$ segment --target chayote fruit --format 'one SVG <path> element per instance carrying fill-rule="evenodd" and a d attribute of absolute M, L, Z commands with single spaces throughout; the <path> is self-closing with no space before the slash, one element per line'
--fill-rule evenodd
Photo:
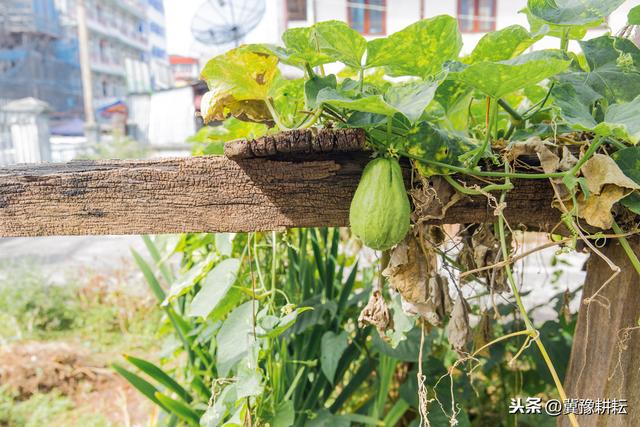
<path fill-rule="evenodd" d="M 401 167 L 397 159 L 379 157 L 368 163 L 364 170 L 350 207 L 350 225 L 353 233 L 362 240 L 365 245 L 375 250 L 387 250 L 402 241 L 409 230 L 411 207 L 404 184 Z"/>

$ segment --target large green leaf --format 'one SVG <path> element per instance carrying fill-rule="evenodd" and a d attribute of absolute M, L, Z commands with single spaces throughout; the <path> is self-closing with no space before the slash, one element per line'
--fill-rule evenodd
<path fill-rule="evenodd" d="M 292 65 L 303 66 L 305 62 L 314 67 L 326 63 L 332 62 L 332 58 L 325 53 L 318 51 L 318 47 L 314 44 L 311 37 L 312 27 L 303 27 L 301 28 L 293 28 L 289 29 L 283 34 L 282 39 L 287 50 L 288 57 L 285 58 L 283 62 L 291 63 Z"/>
<path fill-rule="evenodd" d="M 215 57 L 208 62 L 201 73 L 201 78 L 206 81 L 210 91 L 202 97 L 201 110 L 205 122 L 224 119 L 230 115 L 249 121 L 271 121 L 271 116 L 264 102 L 267 96 L 270 86 L 279 73 L 277 66 L 278 58 L 269 54 L 257 53 L 248 48 L 241 47 Z"/>
<path fill-rule="evenodd" d="M 410 121 L 414 122 L 418 120 L 426 108 L 434 98 L 436 90 L 441 80 L 435 80 L 433 81 L 419 81 L 407 82 L 390 87 L 384 97 L 387 103 L 393 106 L 399 112 L 406 116 Z"/>
<path fill-rule="evenodd" d="M 363 36 L 344 22 L 343 21 L 330 21 L 320 22 L 311 27 L 311 38 L 315 42 L 319 52 L 329 57 L 334 61 L 338 61 L 355 68 L 362 68 L 362 58 L 367 48 L 367 43 Z"/>
<path fill-rule="evenodd" d="M 363 98 L 353 99 L 346 97 L 330 87 L 322 89 L 317 96 L 317 102 L 322 102 L 336 107 L 350 109 L 348 110 L 377 114 L 385 116 L 392 116 L 399 112 L 406 116 L 410 121 L 414 122 L 418 120 L 426 107 L 430 104 L 434 97 L 440 80 L 433 81 L 413 81 L 391 86 L 385 95 L 371 95 Z"/>
<path fill-rule="evenodd" d="M 348 345 L 348 336 L 346 330 L 338 334 L 331 331 L 328 331 L 323 334 L 321 341 L 321 354 L 320 363 L 322 371 L 329 381 L 329 382 L 333 383 L 338 363 Z"/>
<path fill-rule="evenodd" d="M 545 35 L 560 38 L 564 37 L 565 34 L 568 30 L 568 38 L 572 40 L 580 40 L 584 38 L 589 28 L 597 27 L 602 24 L 602 20 L 593 23 L 581 25 L 565 26 L 552 24 L 545 21 L 532 14 L 528 8 L 524 8 L 518 12 L 525 14 L 532 33 L 537 33 L 541 31 L 545 32 Z"/>
<path fill-rule="evenodd" d="M 640 140 L 640 95 L 632 101 L 628 103 L 612 104 L 605 113 L 604 121 L 595 128 L 596 133 L 606 135 L 613 135 L 619 138 L 630 141 L 635 144 Z"/>
<path fill-rule="evenodd" d="M 495 98 L 499 98 L 510 93 L 555 75 L 569 68 L 570 62 L 561 51 L 553 50 L 543 50 L 527 54 L 508 60 L 496 62 L 480 62 L 469 65 L 458 63 L 452 65 L 452 71 L 449 75 L 454 79 L 462 82 L 483 92 L 487 95 Z"/>
<path fill-rule="evenodd" d="M 444 131 L 434 127 L 425 122 L 421 122 L 418 126 L 410 130 L 407 135 L 405 149 L 410 154 L 442 163 L 455 166 L 462 166 L 459 157 L 471 149 L 471 145 L 460 137 L 448 134 Z M 435 167 L 423 162 L 417 162 L 417 170 L 424 176 L 452 173 L 446 168 Z"/>
<path fill-rule="evenodd" d="M 632 8 L 628 13 L 628 24 L 631 25 L 640 25 L 640 5 Z"/>
<path fill-rule="evenodd" d="M 603 36 L 589 40 L 580 42 L 583 51 L 590 71 L 573 71 L 559 76 L 559 81 L 572 84 L 577 91 L 589 91 L 597 93 L 603 97 L 610 103 L 631 101 L 640 94 L 640 49 L 627 39 L 608 36 Z"/>
<path fill-rule="evenodd" d="M 191 302 L 187 310 L 187 316 L 206 318 L 222 299 L 230 288 L 235 282 L 240 265 L 240 261 L 235 258 L 229 258 L 222 261 L 213 268 L 201 282 L 201 288 Z"/>
<path fill-rule="evenodd" d="M 396 76 L 403 76 L 407 75 L 424 77 L 436 74 L 441 71 L 443 64 L 447 61 L 457 58 L 462 46 L 462 41 L 456 20 L 450 16 L 443 15 L 417 22 L 385 38 L 374 39 L 368 42 L 366 67 L 385 67 L 389 75 Z"/>
<path fill-rule="evenodd" d="M 558 25 L 583 25 L 602 21 L 622 4 L 625 0 L 528 0 L 528 8 L 532 14 L 546 22 Z"/>
<path fill-rule="evenodd" d="M 462 60 L 466 63 L 473 63 L 485 61 L 499 61 L 511 59 L 521 54 L 534 43 L 542 38 L 545 34 L 544 30 L 536 34 L 532 34 L 523 27 L 519 25 L 512 25 L 497 31 L 486 33 L 478 42 L 476 46 L 470 55 Z"/>
<path fill-rule="evenodd" d="M 555 84 L 552 90 L 552 93 L 555 103 L 561 110 L 562 117 L 570 124 L 580 129 L 587 130 L 593 129 L 597 123 L 591 112 L 592 105 L 599 97 L 598 93 L 594 99 L 589 93 L 584 91 L 578 92 L 573 85 L 566 83 Z"/>
<path fill-rule="evenodd" d="M 226 377 L 235 364 L 247 356 L 250 347 L 254 339 L 252 332 L 253 330 L 253 301 L 248 301 L 241 305 L 231 312 L 223 324 L 217 336 L 217 362 L 216 366 L 220 377 Z"/>

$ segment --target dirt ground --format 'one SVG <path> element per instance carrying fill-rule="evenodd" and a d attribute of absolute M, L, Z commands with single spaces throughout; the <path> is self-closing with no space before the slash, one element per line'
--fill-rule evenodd
<path fill-rule="evenodd" d="M 36 392 L 45 393 L 57 391 L 73 400 L 80 413 L 84 411 L 102 415 L 115 425 L 124 426 L 146 425 L 153 409 L 141 394 L 115 373 L 99 357 L 92 355 L 85 349 L 63 342 L 22 342 L 5 346 L 0 349 L 0 383 L 8 387 L 21 400 L 27 399 Z M 77 425 L 82 426 L 82 420 L 77 420 Z"/>

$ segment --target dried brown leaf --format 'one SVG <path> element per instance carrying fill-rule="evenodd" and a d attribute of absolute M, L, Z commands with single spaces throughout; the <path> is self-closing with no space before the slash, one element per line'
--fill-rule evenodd
<path fill-rule="evenodd" d="M 505 154 L 508 160 L 512 162 L 516 160 L 519 157 L 525 155 L 537 155 L 540 161 L 541 166 L 545 173 L 551 173 L 556 171 L 560 164 L 560 158 L 548 147 L 555 147 L 552 145 L 546 143 L 538 137 L 532 137 L 525 141 L 513 143 L 507 149 Z"/>
<path fill-rule="evenodd" d="M 459 294 L 458 298 L 455 302 L 446 329 L 448 340 L 453 349 L 459 352 L 463 350 L 470 336 L 469 317 L 469 306 L 465 299 Z"/>

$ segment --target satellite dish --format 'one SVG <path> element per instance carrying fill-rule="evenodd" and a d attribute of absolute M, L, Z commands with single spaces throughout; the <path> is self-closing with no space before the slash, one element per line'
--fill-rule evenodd
<path fill-rule="evenodd" d="M 197 41 L 206 45 L 219 45 L 232 43 L 237 47 L 246 34 L 256 27 L 264 15 L 265 11 L 265 0 L 208 0 L 201 4 L 192 20 L 191 27 L 192 34 Z"/>

